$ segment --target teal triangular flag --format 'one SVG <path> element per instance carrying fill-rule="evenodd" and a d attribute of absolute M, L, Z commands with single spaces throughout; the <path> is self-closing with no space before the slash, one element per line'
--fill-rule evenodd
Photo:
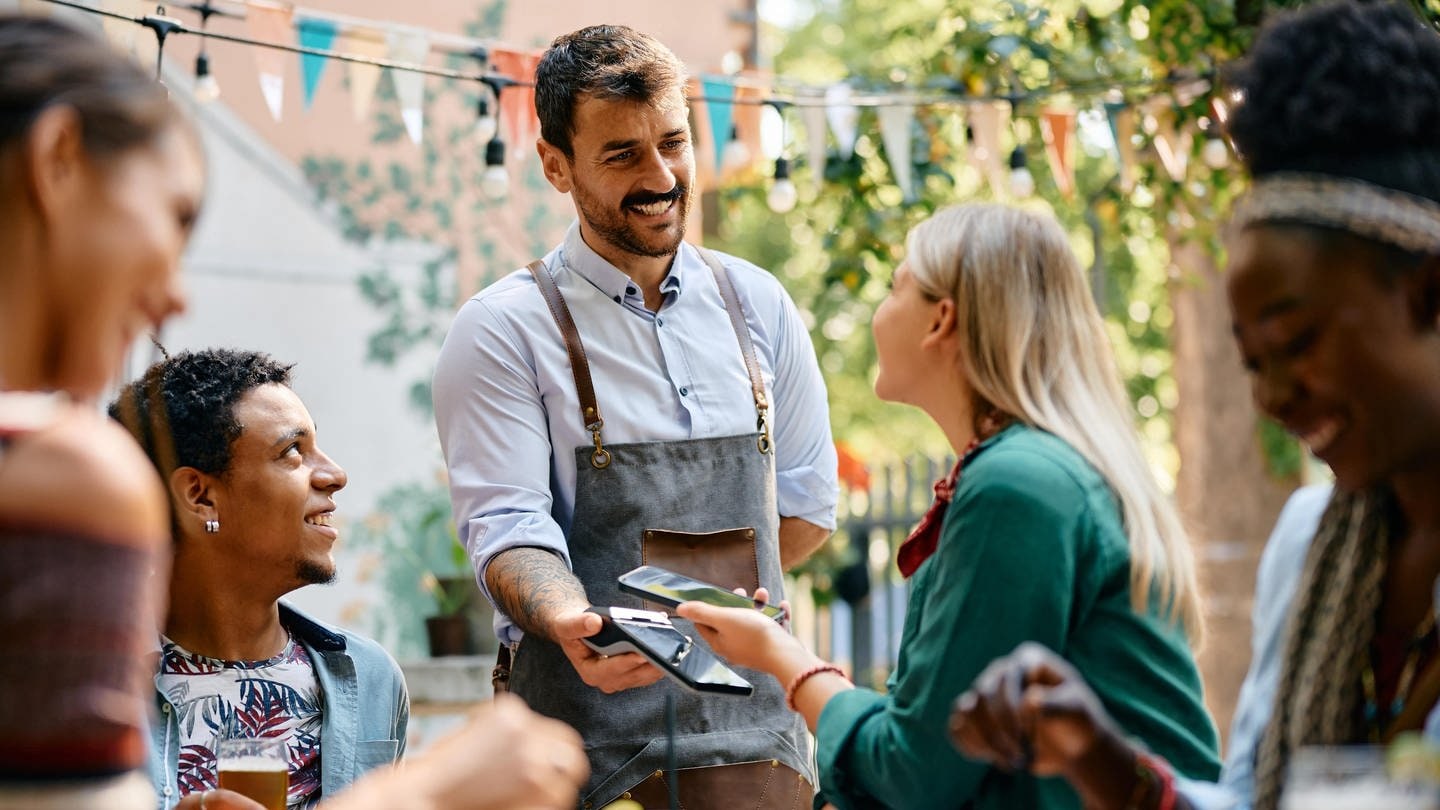
<path fill-rule="evenodd" d="M 702 82 L 703 97 L 707 100 L 716 171 L 722 168 L 722 157 L 724 149 L 730 139 L 733 128 L 733 105 L 730 101 L 735 96 L 735 85 L 728 80 L 704 78 Z"/>
<path fill-rule="evenodd" d="M 329 51 L 337 34 L 337 28 L 332 22 L 306 18 L 299 23 L 299 40 L 302 47 Z M 309 108 L 324 69 L 330 60 L 326 57 L 308 54 L 301 54 L 303 81 L 304 108 Z"/>

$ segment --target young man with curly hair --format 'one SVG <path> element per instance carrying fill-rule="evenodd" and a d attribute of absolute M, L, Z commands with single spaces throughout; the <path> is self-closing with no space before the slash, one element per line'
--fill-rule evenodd
<path fill-rule="evenodd" d="M 342 789 L 370 769 L 397 760 L 404 749 L 409 703 L 403 677 L 393 659 L 374 641 L 317 622 L 278 600 L 300 587 L 334 580 L 334 496 L 347 482 L 346 473 L 318 447 L 314 420 L 289 386 L 290 368 L 260 353 L 213 349 L 168 357 L 124 389 L 110 410 L 140 442 L 169 489 L 172 507 L 173 563 L 155 687 L 158 719 L 153 725 L 152 779 L 167 808 L 188 794 L 203 794 L 217 786 L 216 742 L 228 736 L 283 738 L 289 761 L 289 806 L 307 808 Z"/>

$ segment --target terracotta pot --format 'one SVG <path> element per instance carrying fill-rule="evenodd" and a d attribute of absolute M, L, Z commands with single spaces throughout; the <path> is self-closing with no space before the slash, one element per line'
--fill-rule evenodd
<path fill-rule="evenodd" d="M 470 626 L 466 616 L 458 615 L 434 616 L 425 619 L 429 650 L 432 657 L 467 655 L 472 653 Z"/>

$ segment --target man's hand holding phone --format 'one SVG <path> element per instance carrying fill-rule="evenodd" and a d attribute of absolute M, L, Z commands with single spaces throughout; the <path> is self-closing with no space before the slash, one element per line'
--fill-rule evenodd
<path fill-rule="evenodd" d="M 601 632 L 604 623 L 600 616 L 582 609 L 576 609 L 557 614 L 551 622 L 551 637 L 562 649 L 584 682 L 608 694 L 650 685 L 664 677 L 664 673 L 642 656 L 632 653 L 608 656 L 595 651 L 582 640 Z"/>

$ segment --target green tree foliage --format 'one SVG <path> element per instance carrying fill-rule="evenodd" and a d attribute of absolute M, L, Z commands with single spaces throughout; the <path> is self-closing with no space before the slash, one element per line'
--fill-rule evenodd
<path fill-rule="evenodd" d="M 919 88 L 972 100 L 1000 98 L 1013 103 L 1012 127 L 1002 140 L 1024 149 L 1038 186 L 1032 205 L 1050 207 L 1071 233 L 1077 253 L 1087 265 L 1153 457 L 1172 472 L 1178 463 L 1170 438 L 1176 392 L 1168 334 L 1173 320 L 1169 292 L 1192 281 L 1171 263 L 1169 245 L 1199 239 L 1213 256 L 1220 256 L 1218 225 L 1242 182 L 1235 166 L 1211 169 L 1200 160 L 1205 141 L 1218 133 L 1209 104 L 1218 69 L 1244 52 L 1264 14 L 1295 0 L 909 0 L 795 0 L 802 24 L 786 30 L 768 30 L 775 75 L 811 85 L 845 81 L 861 92 Z M 720 246 L 774 269 L 812 317 L 814 337 L 831 391 L 837 433 L 872 458 L 937 447 L 938 437 L 915 413 L 876 402 L 868 390 L 876 362 L 866 326 L 902 253 L 906 232 L 941 205 L 995 196 L 967 157 L 964 106 L 937 104 L 919 109 L 912 139 L 918 200 L 905 205 L 886 159 L 874 110 L 862 111 L 855 154 L 846 161 L 833 151 L 821 168 L 796 161 L 801 204 L 789 215 L 775 215 L 763 205 L 764 178 L 723 190 Z M 1062 197 L 1049 170 L 1035 117 L 1051 103 L 1098 111 L 1105 102 L 1136 108 L 1141 125 L 1135 145 L 1141 158 L 1133 189 L 1121 189 L 1114 150 L 1083 132 L 1076 155 L 1077 192 L 1072 200 Z M 1193 133 L 1188 173 L 1177 182 L 1162 170 L 1153 150 L 1154 128 L 1168 116 Z M 1299 464 L 1298 449 L 1271 430 L 1263 438 L 1275 469 L 1292 472 Z M 1440 18 L 1437 0 L 1413 0 L 1432 20 Z M 824 172 L 825 190 L 814 194 L 809 174 Z M 803 134 L 789 148 L 798 157 Z"/>

